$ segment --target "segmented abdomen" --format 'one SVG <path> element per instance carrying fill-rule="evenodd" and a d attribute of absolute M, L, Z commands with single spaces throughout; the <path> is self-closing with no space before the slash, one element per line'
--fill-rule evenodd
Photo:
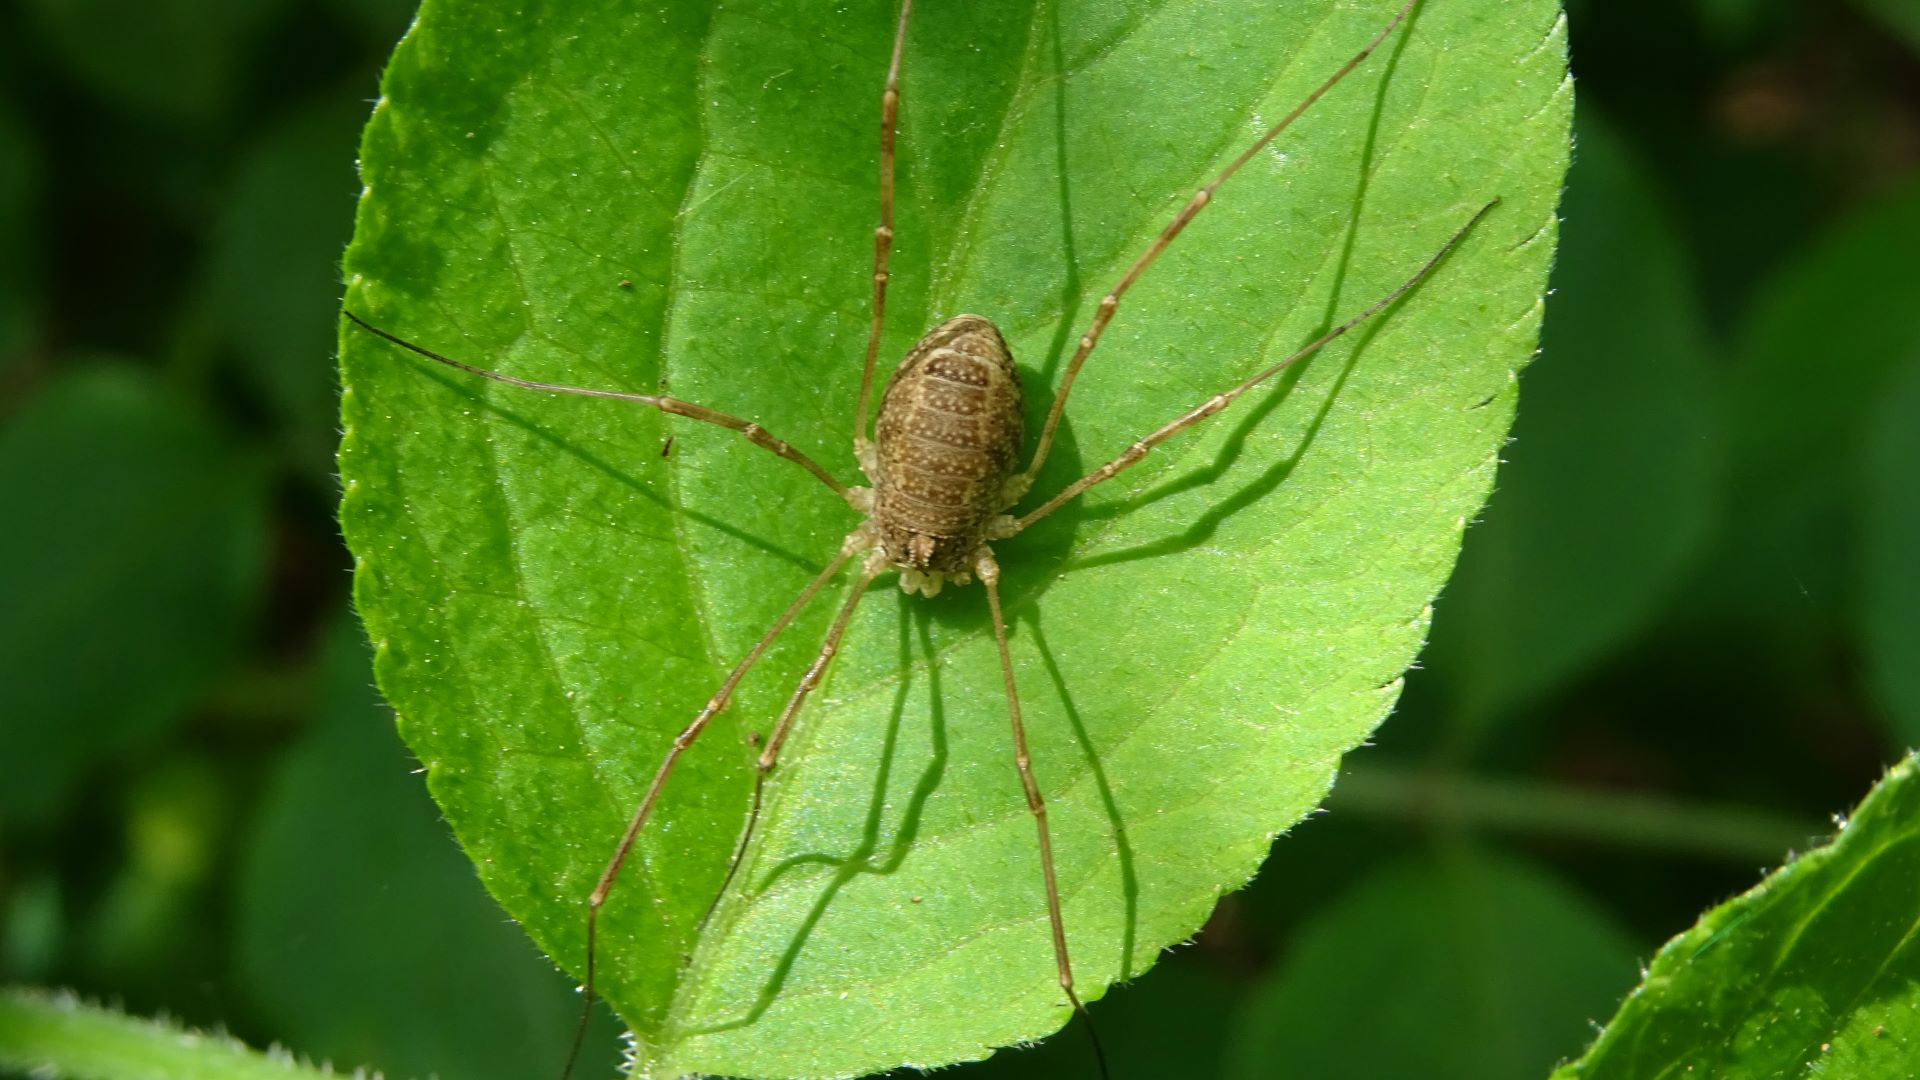
<path fill-rule="evenodd" d="M 1004 483 L 1016 464 L 1022 432 L 1020 387 L 1010 353 L 995 326 L 980 316 L 961 315 L 928 332 L 900 364 L 884 392 L 876 425 L 877 475 L 875 521 L 883 548 L 896 565 L 948 572 L 966 569 L 987 522 L 1003 510 Z"/>

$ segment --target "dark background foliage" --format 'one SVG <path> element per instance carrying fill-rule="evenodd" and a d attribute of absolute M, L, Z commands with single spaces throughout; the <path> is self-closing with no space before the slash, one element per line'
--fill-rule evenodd
<path fill-rule="evenodd" d="M 1920 733 L 1920 291 L 1920 10 L 1902 0 L 1585 0 L 1570 11 L 1580 139 L 1540 362 L 1526 374 L 1510 463 L 1438 609 L 1432 646 L 1375 747 L 1354 755 L 1327 812 L 1285 837 L 1254 887 L 1228 898 L 1200 940 L 1094 1010 L 1133 1075 L 1394 1075 L 1532 1077 L 1580 1049 L 1659 943 L 1820 835 Z M 480 891 L 421 788 L 373 690 L 347 598 L 350 564 L 333 522 L 335 264 L 352 221 L 354 148 L 384 56 L 409 16 L 400 0 L 21 0 L 0 11 L 0 598 L 0 982 L 58 986 L 389 1075 L 526 1076 L 550 1069 L 573 1001 L 566 984 Z M 1084 1046 L 1073 1035 L 972 1068 L 976 1075 L 1086 1071 Z"/>

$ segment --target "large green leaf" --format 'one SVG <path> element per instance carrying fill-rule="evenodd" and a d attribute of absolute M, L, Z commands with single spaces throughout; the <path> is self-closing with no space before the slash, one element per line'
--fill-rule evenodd
<path fill-rule="evenodd" d="M 1834 841 L 1789 863 L 1751 891 L 1708 912 L 1693 928 L 1669 942 L 1585 1057 L 1556 1073 L 1558 1080 L 1587 1080 L 1701 1077 L 1747 1078 L 1818 1075 L 1864 1080 L 1910 1077 L 1916 1057 L 1915 1013 L 1920 1008 L 1920 938 L 1916 936 L 1914 897 L 1920 889 L 1920 758 L 1909 757 L 1876 786 Z"/>
<path fill-rule="evenodd" d="M 1076 392 L 1064 441 L 1038 485 L 1044 493 L 1392 289 L 1490 198 L 1505 200 L 1417 292 L 1349 340 L 1000 550 L 1035 766 L 1049 801 L 1066 923 L 1083 994 L 1140 973 L 1253 873 L 1273 837 L 1321 800 L 1339 761 L 1390 708 L 1467 522 L 1485 499 L 1541 315 L 1570 110 L 1562 25 L 1553 4 L 1431 0 L 1399 35 L 1241 173 L 1131 294 Z M 689 5 L 428 5 L 393 61 L 362 151 L 366 194 L 347 262 L 350 309 L 423 345 L 532 378 L 677 394 L 761 422 L 847 479 L 876 194 L 876 112 L 894 11 L 876 0 L 833 8 L 776 1 L 709 13 Z M 497 898 L 569 970 L 582 970 L 585 897 L 666 744 L 857 520 L 812 478 L 727 433 L 617 403 L 544 397 L 460 376 L 343 326 L 345 523 L 380 680 L 445 812 Z M 681 767 L 603 916 L 600 983 L 638 1034 L 641 1071 L 824 1075 L 969 1059 L 1062 1025 L 1033 829 L 1016 778 L 983 596 L 968 588 L 925 601 L 883 586 L 862 607 L 832 674 L 787 748 L 736 885 L 695 940 L 746 814 L 752 747 L 816 646 L 833 602 L 825 597 L 788 633 Z M 906 48 L 896 269 L 884 353 L 893 358 L 942 316 L 980 311 L 1005 329 L 1028 379 L 1031 423 L 1097 298 L 1190 192 L 1384 25 L 1391 3 L 923 4 Z"/>

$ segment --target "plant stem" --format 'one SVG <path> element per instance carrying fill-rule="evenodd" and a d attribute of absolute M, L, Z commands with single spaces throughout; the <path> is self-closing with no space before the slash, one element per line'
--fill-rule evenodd
<path fill-rule="evenodd" d="M 1327 806 L 1332 810 L 1414 820 L 1457 827 L 1547 835 L 1673 853 L 1778 864 L 1791 851 L 1815 843 L 1829 831 L 1801 819 L 1759 808 L 1691 802 L 1643 793 L 1564 788 L 1525 780 L 1373 765 L 1344 769 Z"/>

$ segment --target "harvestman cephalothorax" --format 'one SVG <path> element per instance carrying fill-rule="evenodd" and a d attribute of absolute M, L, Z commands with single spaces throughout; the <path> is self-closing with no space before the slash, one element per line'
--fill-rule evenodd
<path fill-rule="evenodd" d="M 1130 288 L 1214 197 L 1216 190 L 1386 40 L 1421 2 L 1409 0 L 1291 112 L 1274 122 L 1182 207 L 1104 295 L 1066 362 L 1036 440 L 1023 453 L 1021 389 L 1009 350 L 994 323 L 978 315 L 956 314 L 927 333 L 898 366 L 882 391 L 874 392 L 894 237 L 895 134 L 911 0 L 902 0 L 882 94 L 879 165 L 879 225 L 875 231 L 870 322 L 854 419 L 853 458 L 871 486 L 849 486 L 807 454 L 749 420 L 668 396 L 570 386 L 517 378 L 448 357 L 346 313 L 362 329 L 411 352 L 472 375 L 534 391 L 615 399 L 733 430 L 756 445 L 805 470 L 861 517 L 833 557 L 750 648 L 665 753 L 621 836 L 609 838 L 610 857 L 583 909 L 586 938 L 585 994 L 590 1009 L 595 987 L 595 935 L 600 913 L 672 773 L 770 645 L 834 579 L 851 569 L 854 582 L 813 658 L 760 743 L 746 823 L 720 892 L 731 886 L 762 810 L 763 792 L 810 693 L 820 685 L 859 602 L 877 578 L 893 572 L 906 592 L 934 596 L 945 584 L 983 584 L 1010 722 L 1013 763 L 1037 832 L 1039 879 L 1031 884 L 1036 904 L 1044 903 L 1060 992 L 1074 1011 L 1085 1017 L 1070 958 L 1071 928 L 1063 918 L 1045 802 L 1029 757 L 1002 604 L 995 544 L 1010 538 L 1143 459 L 1153 448 L 1212 417 L 1340 336 L 1386 310 L 1435 271 L 1450 252 L 1500 200 L 1492 198 L 1473 213 L 1420 265 L 1407 267 L 1400 284 L 1286 356 L 1173 417 L 1164 418 L 1113 458 L 1057 491 L 1027 498 L 1055 440 L 1071 389 Z M 571 1073 L 578 1036 L 565 1068 Z"/>

